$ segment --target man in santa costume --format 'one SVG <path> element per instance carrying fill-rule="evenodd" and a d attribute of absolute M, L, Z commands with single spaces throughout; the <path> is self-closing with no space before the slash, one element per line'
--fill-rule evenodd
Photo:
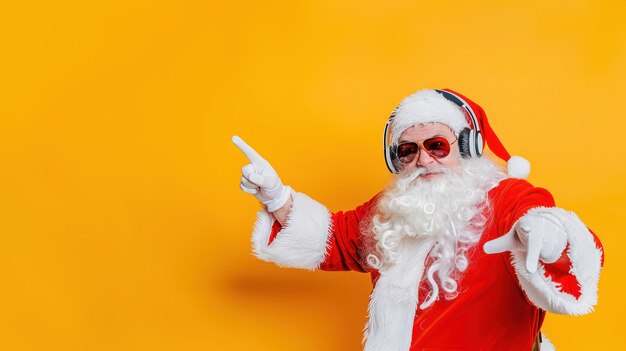
<path fill-rule="evenodd" d="M 602 245 L 575 213 L 557 207 L 550 193 L 525 181 L 530 169 L 528 162 L 520 157 L 509 155 L 490 127 L 484 109 L 452 89 L 419 91 L 403 100 L 394 111 L 385 128 L 384 145 L 387 166 L 396 175 L 385 190 L 355 209 L 344 212 L 331 212 L 319 202 L 284 185 L 271 165 L 237 136 L 232 139 L 251 162 L 243 167 L 240 188 L 263 202 L 264 207 L 258 212 L 252 239 L 254 253 L 261 259 L 288 267 L 329 270 L 351 270 L 370 273 L 374 286 L 369 305 L 369 318 L 364 335 L 364 350 L 369 351 L 443 350 L 550 350 L 553 346 L 539 333 L 546 312 L 576 315 L 590 313 L 597 301 L 597 286 L 603 259 Z M 482 153 L 486 144 L 496 156 L 508 162 L 506 172 Z"/>

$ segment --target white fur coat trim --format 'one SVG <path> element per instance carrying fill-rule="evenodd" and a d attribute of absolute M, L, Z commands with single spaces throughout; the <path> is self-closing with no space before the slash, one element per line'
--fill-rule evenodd
<path fill-rule="evenodd" d="M 285 224 L 270 245 L 268 245 L 272 227 L 275 220 L 265 207 L 258 212 L 252 236 L 253 252 L 259 258 L 266 261 L 273 262 L 281 266 L 314 270 L 324 261 L 331 232 L 331 216 L 328 210 L 323 205 L 304 194 L 292 192 L 293 203 Z"/>
<path fill-rule="evenodd" d="M 549 312 L 572 315 L 580 315 L 592 312 L 597 301 L 597 294 L 602 255 L 602 250 L 596 246 L 593 236 L 576 214 L 556 207 L 550 208 L 538 207 L 532 209 L 527 213 L 550 215 L 559 220 L 565 230 L 568 240 L 569 248 L 567 254 L 572 264 L 570 271 L 576 278 L 580 284 L 581 294 L 578 299 L 569 294 L 561 292 L 560 285 L 545 276 L 544 264 L 540 261 L 536 272 L 531 274 L 525 269 L 526 251 L 512 252 L 512 262 L 521 284 L 528 298 L 538 307 Z"/>
<path fill-rule="evenodd" d="M 369 309 L 369 318 L 365 331 L 364 340 L 365 344 L 364 351 L 409 351 L 412 339 L 412 334 L 418 299 L 418 286 L 424 271 L 424 261 L 435 243 L 430 239 L 405 238 L 400 260 L 393 266 L 380 272 L 380 276 L 370 298 Z"/>

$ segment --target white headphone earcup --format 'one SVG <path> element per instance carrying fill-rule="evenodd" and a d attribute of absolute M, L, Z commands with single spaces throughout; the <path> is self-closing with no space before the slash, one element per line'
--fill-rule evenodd
<path fill-rule="evenodd" d="M 469 154 L 471 158 L 482 157 L 483 145 L 483 139 L 481 133 L 474 130 L 469 130 L 468 138 Z"/>
<path fill-rule="evenodd" d="M 484 143 L 482 135 L 482 133 L 473 131 L 474 133 L 475 142 L 476 148 L 476 157 L 481 157 L 483 152 Z"/>
<path fill-rule="evenodd" d="M 393 173 L 399 173 L 399 170 L 397 166 L 397 160 L 395 148 L 392 144 L 392 140 L 391 125 L 395 116 L 396 108 L 392 112 L 385 126 L 383 138 L 383 144 L 385 160 L 388 170 Z"/>

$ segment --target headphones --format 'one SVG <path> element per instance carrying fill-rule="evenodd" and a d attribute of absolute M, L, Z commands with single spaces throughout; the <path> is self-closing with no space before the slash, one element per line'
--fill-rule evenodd
<path fill-rule="evenodd" d="M 459 133 L 458 140 L 459 149 L 460 153 L 463 158 L 473 158 L 482 156 L 483 146 L 483 140 L 482 131 L 475 112 L 468 103 L 459 96 L 449 91 L 435 89 L 436 92 L 440 93 L 443 97 L 461 107 L 466 116 L 471 124 L 470 128 L 465 128 Z M 386 165 L 390 172 L 398 174 L 402 166 L 397 157 L 397 145 L 392 145 L 391 125 L 395 117 L 398 107 L 396 107 L 391 114 L 385 126 L 383 140 Z"/>

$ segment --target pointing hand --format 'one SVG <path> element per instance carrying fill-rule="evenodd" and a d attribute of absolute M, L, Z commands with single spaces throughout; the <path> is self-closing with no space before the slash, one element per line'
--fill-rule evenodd
<path fill-rule="evenodd" d="M 278 175 L 271 165 L 257 152 L 250 146 L 237 136 L 233 136 L 232 141 L 244 154 L 250 162 L 242 168 L 242 175 L 240 184 L 240 188 L 245 192 L 254 196 L 261 202 L 266 205 L 269 212 L 273 212 L 281 208 L 287 201 L 291 193 L 291 188 L 283 185 Z"/>
<path fill-rule="evenodd" d="M 540 260 L 546 263 L 552 263 L 560 258 L 567 243 L 567 236 L 562 226 L 557 219 L 548 215 L 528 214 L 519 219 L 512 229 L 504 235 L 488 242 L 484 244 L 483 249 L 488 254 L 499 253 L 507 251 L 526 251 L 526 268 L 528 272 L 533 273 L 537 270 L 538 262 Z"/>

